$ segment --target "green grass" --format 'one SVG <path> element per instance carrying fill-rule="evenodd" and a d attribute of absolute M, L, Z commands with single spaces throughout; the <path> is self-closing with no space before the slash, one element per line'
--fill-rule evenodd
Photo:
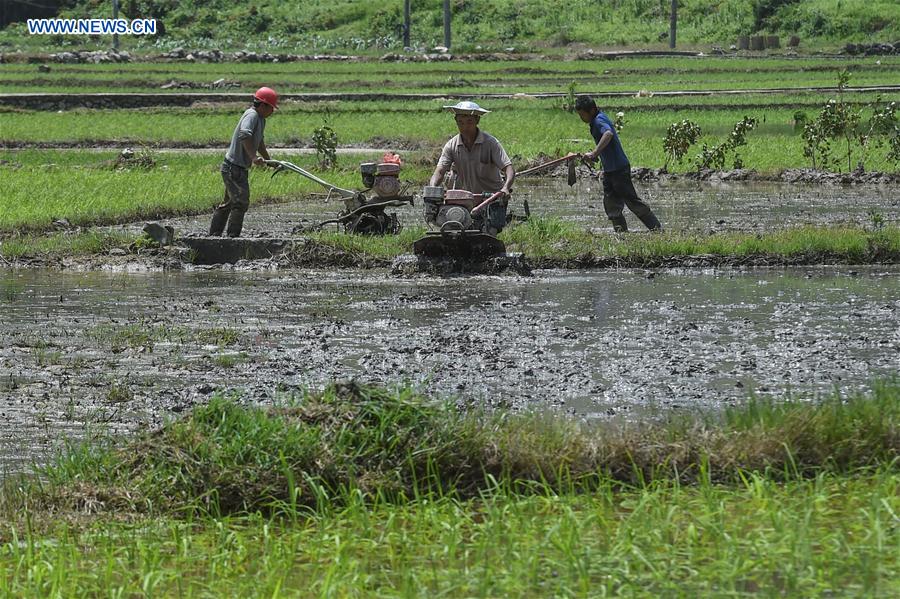
<path fill-rule="evenodd" d="M 548 223 L 535 219 L 523 225 L 504 232 L 502 236 L 510 249 L 523 252 L 538 263 L 545 257 L 552 261 L 591 262 L 592 258 L 619 258 L 638 263 L 662 260 L 668 257 L 708 255 L 738 258 L 771 257 L 786 260 L 807 258 L 816 261 L 832 261 L 850 263 L 897 259 L 900 248 L 900 228 L 889 227 L 874 231 L 845 227 L 802 227 L 762 234 L 725 233 L 708 236 L 677 233 L 665 233 L 661 235 L 634 235 L 622 237 L 611 235 L 594 235 L 578 230 L 568 223 L 552 221 Z"/>
<path fill-rule="evenodd" d="M 570 266 L 618 261 L 622 264 L 646 264 L 661 263 L 667 259 L 697 256 L 714 256 L 734 259 L 769 258 L 779 261 L 787 260 L 848 263 L 866 263 L 874 261 L 897 261 L 900 257 L 900 228 L 891 226 L 872 231 L 847 227 L 800 227 L 765 234 L 743 233 L 725 233 L 706 236 L 679 232 L 628 235 L 594 234 L 571 223 L 555 218 L 532 217 L 528 222 L 506 228 L 499 236 L 509 251 L 522 252 L 536 265 L 551 266 Z M 409 229 L 396 236 L 374 238 L 333 233 L 320 233 L 308 235 L 311 239 L 346 254 L 353 263 L 364 263 L 368 260 L 387 260 L 408 252 L 412 241 L 422 234 L 423 229 Z"/>
<path fill-rule="evenodd" d="M 212 363 L 218 367 L 228 369 L 232 368 L 238 364 L 247 360 L 248 356 L 244 351 L 239 353 L 223 354 L 218 354 L 212 357 Z"/>
<path fill-rule="evenodd" d="M 754 474 L 773 480 L 790 480 L 826 472 L 846 473 L 865 467 L 894 464 L 900 444 L 900 385 L 890 381 L 876 384 L 870 397 L 834 395 L 814 402 L 792 399 L 752 399 L 719 415 L 670 416 L 668 420 L 633 424 L 618 422 L 588 428 L 571 421 L 539 416 L 458 412 L 452 404 L 429 401 L 406 388 L 390 390 L 349 383 L 291 398 L 278 408 L 244 407 L 232 400 L 217 399 L 159 431 L 115 444 L 72 448 L 40 473 L 40 481 L 10 488 L 0 508 L 10 510 L 19 505 L 78 511 L 94 496 L 108 496 L 109 502 L 94 509 L 136 514 L 222 515 L 307 510 L 317 513 L 352 503 L 353 497 L 391 503 L 429 496 L 472 498 L 497 488 L 520 494 L 534 492 L 590 492 L 609 484 L 640 485 L 663 481 L 693 484 L 701 482 L 739 484 Z"/>
<path fill-rule="evenodd" d="M 500 236 L 510 247 L 538 260 L 543 257 L 579 259 L 589 256 L 610 257 L 652 258 L 709 254 L 725 256 L 776 255 L 788 257 L 809 253 L 842 256 L 851 259 L 861 259 L 870 252 L 896 254 L 900 249 L 900 228 L 888 227 L 873 231 L 844 227 L 801 227 L 764 234 L 738 233 L 725 233 L 708 236 L 679 233 L 616 236 L 609 234 L 592 234 L 570 223 L 553 218 L 534 218 L 525 223 L 506 229 Z"/>
<path fill-rule="evenodd" d="M 125 248 L 134 240 L 133 236 L 119 233 L 107 232 L 89 231 L 75 234 L 21 235 L 11 236 L 0 240 L 0 258 L 11 260 L 40 256 L 47 257 L 82 256 L 101 254 L 113 248 Z"/>
<path fill-rule="evenodd" d="M 347 254 L 359 260 L 374 259 L 389 260 L 399 255 L 409 252 L 413 242 L 424 235 L 426 230 L 424 226 L 405 227 L 398 235 L 386 236 L 363 236 L 327 231 L 311 233 L 306 236 L 323 245 Z"/>
<path fill-rule="evenodd" d="M 123 37 L 123 47 L 142 50 L 176 47 L 255 48 L 275 52 L 302 49 L 313 51 L 343 50 L 380 52 L 401 46 L 396 24 L 402 21 L 400 1 L 378 6 L 351 0 L 329 2 L 313 0 L 299 8 L 270 0 L 262 0 L 250 7 L 213 0 L 198 0 L 176 3 L 154 0 L 134 5 L 123 4 L 123 15 L 157 17 L 166 24 L 165 34 L 157 38 Z M 453 41 L 455 50 L 562 47 L 573 42 L 598 45 L 667 47 L 661 34 L 668 30 L 669 6 L 658 0 L 619 0 L 598 4 L 589 0 L 570 0 L 564 12 L 545 0 L 470 0 L 453 4 Z M 764 33 L 801 34 L 805 47 L 835 46 L 849 40 L 892 41 L 900 37 L 900 10 L 891 0 L 803 0 L 789 2 L 722 0 L 712 3 L 701 0 L 682 0 L 679 7 L 678 38 L 681 46 L 734 43 L 737 34 Z M 28 48 L 108 47 L 110 38 L 28 36 L 23 25 L 12 25 L 0 37 L 0 41 Z M 441 3 L 412 4 L 412 44 L 427 48 L 443 42 Z M 83 0 L 61 14 L 72 17 L 96 17 L 109 15 L 95 0 Z"/>
<path fill-rule="evenodd" d="M 591 496 L 497 496 L 466 502 L 442 500 L 370 507 L 355 504 L 323 517 L 293 523 L 256 517 L 184 522 L 168 519 L 124 523 L 104 520 L 90 527 L 60 522 L 43 531 L 12 535 L 7 528 L 0 552 L 0 588 L 10 596 L 124 595 L 281 597 L 288 596 L 734 596 L 767 595 L 813 597 L 827 595 L 885 597 L 895 594 L 898 571 L 897 519 L 900 478 L 892 472 L 851 477 L 825 476 L 780 485 L 754 476 L 740 487 L 657 485 L 622 493 L 601 491 Z"/>
<path fill-rule="evenodd" d="M 41 477 L 6 481 L 0 506 L 8 522 L 0 531 L 0 589 L 19 596 L 119 594 L 280 596 L 311 595 L 469 596 L 742 595 L 750 594 L 891 596 L 896 590 L 900 554 L 898 472 L 900 386 L 895 380 L 875 384 L 871 394 L 808 399 L 754 400 L 721 413 L 640 423 L 608 423 L 588 428 L 570 421 L 528 415 L 461 413 L 450 405 L 428 401 L 405 389 L 389 390 L 348 384 L 301 396 L 275 408 L 245 407 L 221 398 L 158 431 L 115 443 L 72 448 L 42 472 Z"/>
<path fill-rule="evenodd" d="M 116 353 L 129 349 L 143 348 L 152 351 L 155 345 L 159 343 L 169 343 L 182 344 L 186 342 L 191 342 L 210 345 L 217 345 L 221 347 L 234 345 L 238 340 L 240 332 L 226 327 L 204 328 L 194 330 L 184 327 L 165 326 L 142 321 L 134 324 L 124 325 L 99 325 L 86 332 L 86 337 L 99 341 Z"/>

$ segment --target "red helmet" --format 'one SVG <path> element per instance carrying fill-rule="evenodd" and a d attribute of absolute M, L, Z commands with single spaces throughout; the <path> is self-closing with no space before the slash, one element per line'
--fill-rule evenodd
<path fill-rule="evenodd" d="M 261 87 L 254 93 L 254 98 L 269 105 L 273 108 L 277 108 L 278 100 L 278 95 L 274 90 L 268 87 Z"/>

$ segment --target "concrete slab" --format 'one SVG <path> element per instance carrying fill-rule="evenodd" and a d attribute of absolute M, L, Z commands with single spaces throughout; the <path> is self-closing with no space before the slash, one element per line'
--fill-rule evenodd
<path fill-rule="evenodd" d="M 242 260 L 254 260 L 267 259 L 280 254 L 292 248 L 295 240 L 284 238 L 239 238 L 217 237 L 189 237 L 177 239 L 177 243 L 189 249 L 187 256 L 189 261 L 194 264 L 206 265 L 219 264 L 232 264 Z"/>

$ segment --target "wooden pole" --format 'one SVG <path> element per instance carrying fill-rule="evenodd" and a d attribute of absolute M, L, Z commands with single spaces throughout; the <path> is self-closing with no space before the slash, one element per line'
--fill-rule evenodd
<path fill-rule="evenodd" d="M 404 11 L 403 34 L 403 44 L 404 48 L 411 47 L 410 36 L 410 0 L 404 0 Z"/>
<path fill-rule="evenodd" d="M 443 5 L 443 14 L 444 36 L 444 46 L 449 50 L 451 46 L 451 19 L 450 0 L 444 0 Z"/>
<path fill-rule="evenodd" d="M 670 22 L 669 35 L 669 45 L 670 49 L 675 49 L 676 45 L 677 16 L 678 0 L 671 0 Z"/>
<path fill-rule="evenodd" d="M 518 177 L 527 175 L 560 164 L 560 163 L 570 161 L 580 157 L 575 153 L 571 153 L 563 157 L 558 158 L 536 166 L 517 172 L 516 175 Z"/>
<path fill-rule="evenodd" d="M 119 0 L 113 0 L 113 19 L 118 19 L 119 5 Z M 113 33 L 113 48 L 118 50 L 119 46 L 119 38 L 117 33 Z"/>

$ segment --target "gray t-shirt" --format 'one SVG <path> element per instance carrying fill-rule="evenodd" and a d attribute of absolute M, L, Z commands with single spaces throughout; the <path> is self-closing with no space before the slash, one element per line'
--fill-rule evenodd
<path fill-rule="evenodd" d="M 263 140 L 265 121 L 254 108 L 250 107 L 243 114 L 235 129 L 228 149 L 225 156 L 226 160 L 232 163 L 248 169 L 252 163 L 251 156 L 248 156 L 243 146 L 243 139 L 252 138 L 254 149 L 258 149 Z"/>
<path fill-rule="evenodd" d="M 503 185 L 500 169 L 504 169 L 512 163 L 499 141 L 491 135 L 479 130 L 471 151 L 467 149 L 459 134 L 450 139 L 444 146 L 438 163 L 441 167 L 448 168 L 453 165 L 457 173 L 456 187 L 478 194 L 485 192 L 497 192 Z"/>

